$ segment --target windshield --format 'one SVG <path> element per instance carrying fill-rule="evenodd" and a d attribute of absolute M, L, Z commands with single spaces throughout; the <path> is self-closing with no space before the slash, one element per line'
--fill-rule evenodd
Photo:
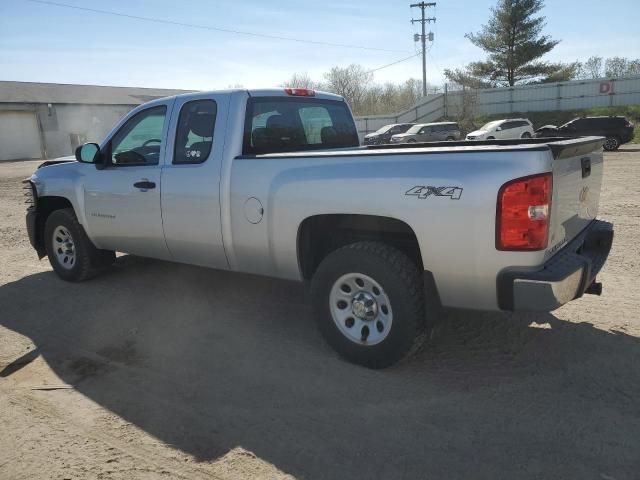
<path fill-rule="evenodd" d="M 419 130 L 425 125 L 415 125 L 408 129 L 406 133 L 409 134 L 414 134 L 419 132 Z"/>
<path fill-rule="evenodd" d="M 389 130 L 395 126 L 396 125 L 385 125 L 373 133 L 376 134 L 381 134 L 385 133 Z"/>
<path fill-rule="evenodd" d="M 570 124 L 579 119 L 576 119 L 578 118 L 574 119 L 573 119 L 568 122 L 567 121 L 564 125 L 563 123 L 560 127 L 557 128 L 562 128 L 566 127 Z"/>
<path fill-rule="evenodd" d="M 501 121 L 491 121 L 482 126 L 479 130 L 491 130 L 493 129 L 501 123 L 503 122 Z"/>

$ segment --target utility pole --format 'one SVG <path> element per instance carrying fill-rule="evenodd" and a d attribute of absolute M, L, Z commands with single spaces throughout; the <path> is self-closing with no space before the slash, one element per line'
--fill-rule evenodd
<path fill-rule="evenodd" d="M 410 5 L 411 8 L 418 7 L 421 9 L 421 19 L 411 19 L 412 24 L 417 22 L 421 22 L 421 35 L 416 34 L 413 40 L 418 41 L 418 36 L 421 41 L 422 51 L 423 86 L 423 96 L 427 96 L 426 77 L 426 44 L 427 36 L 425 30 L 425 24 L 437 21 L 435 17 L 426 17 L 425 12 L 427 8 L 436 6 L 435 2 L 427 3 L 423 1 L 422 2 Z M 428 39 L 433 42 L 433 33 L 429 31 Z"/>

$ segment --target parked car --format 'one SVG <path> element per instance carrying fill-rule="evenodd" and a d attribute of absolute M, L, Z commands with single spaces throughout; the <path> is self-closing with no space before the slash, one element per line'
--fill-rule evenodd
<path fill-rule="evenodd" d="M 502 120 L 497 120 L 489 122 L 484 125 L 479 129 L 469 133 L 466 137 L 467 140 L 480 140 L 530 138 L 533 136 L 534 132 L 532 124 L 528 119 L 506 119 Z"/>
<path fill-rule="evenodd" d="M 572 120 L 559 127 L 552 125 L 546 125 L 536 130 L 535 133 L 536 137 L 568 137 L 591 136 L 602 136 L 606 138 L 604 145 L 604 149 L 610 151 L 618 149 L 622 144 L 630 142 L 634 136 L 634 125 L 625 116 L 594 116 L 590 117 L 583 117 Z"/>
<path fill-rule="evenodd" d="M 458 140 L 462 137 L 457 122 L 439 122 L 435 123 L 415 124 L 404 133 L 391 136 L 391 143 L 411 143 L 422 142 L 443 141 Z"/>
<path fill-rule="evenodd" d="M 350 361 L 376 368 L 389 366 L 420 346 L 441 305 L 479 310 L 553 310 L 585 293 L 599 293 L 600 285 L 595 280 L 611 249 L 612 224 L 596 220 L 603 172 L 602 138 L 539 141 L 532 139 L 509 145 L 488 142 L 465 146 L 444 142 L 430 145 L 359 147 L 355 123 L 346 102 L 340 96 L 303 89 L 236 90 L 191 93 L 150 101 L 127 114 L 100 144 L 86 143 L 77 149 L 75 157 L 42 166 L 24 183 L 32 202 L 26 217 L 28 237 L 40 258 L 47 256 L 56 275 L 73 283 L 90 279 L 115 261 L 115 251 L 200 266 L 310 282 L 313 310 L 319 329 L 332 347 Z M 34 290 L 34 300 L 50 302 L 49 309 L 56 310 L 56 298 L 40 298 Z M 239 301 L 251 301 L 251 290 L 238 293 Z M 82 295 L 84 290 L 67 287 L 64 295 Z M 211 295 L 220 295 L 212 285 L 200 285 Z"/>
<path fill-rule="evenodd" d="M 375 132 L 365 135 L 364 140 L 364 145 L 378 145 L 390 143 L 392 136 L 403 133 L 416 124 L 412 123 L 404 123 L 402 124 L 396 124 L 386 125 L 382 127 Z"/>

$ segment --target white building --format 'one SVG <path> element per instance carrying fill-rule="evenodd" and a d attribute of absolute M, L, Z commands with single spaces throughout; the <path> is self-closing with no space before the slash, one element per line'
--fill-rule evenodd
<path fill-rule="evenodd" d="M 6 81 L 0 81 L 0 160 L 52 158 L 73 154 L 77 146 L 88 141 L 100 142 L 121 117 L 137 105 L 153 99 L 187 92 L 180 90 L 57 84 Z"/>

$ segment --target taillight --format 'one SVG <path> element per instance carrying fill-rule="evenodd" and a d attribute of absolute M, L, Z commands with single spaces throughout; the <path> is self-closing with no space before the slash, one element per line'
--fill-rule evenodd
<path fill-rule="evenodd" d="M 313 89 L 303 88 L 290 88 L 288 87 L 284 89 L 285 93 L 292 96 L 307 96 L 311 97 L 315 96 L 315 92 Z"/>
<path fill-rule="evenodd" d="M 625 126 L 625 127 L 629 128 L 633 128 L 634 126 L 635 125 L 631 122 L 627 120 Z"/>
<path fill-rule="evenodd" d="M 501 250 L 540 250 L 546 248 L 548 243 L 549 221 L 552 193 L 552 173 L 547 173 L 516 179 L 505 184 L 500 189 L 498 195 L 496 223 L 496 249 Z"/>

